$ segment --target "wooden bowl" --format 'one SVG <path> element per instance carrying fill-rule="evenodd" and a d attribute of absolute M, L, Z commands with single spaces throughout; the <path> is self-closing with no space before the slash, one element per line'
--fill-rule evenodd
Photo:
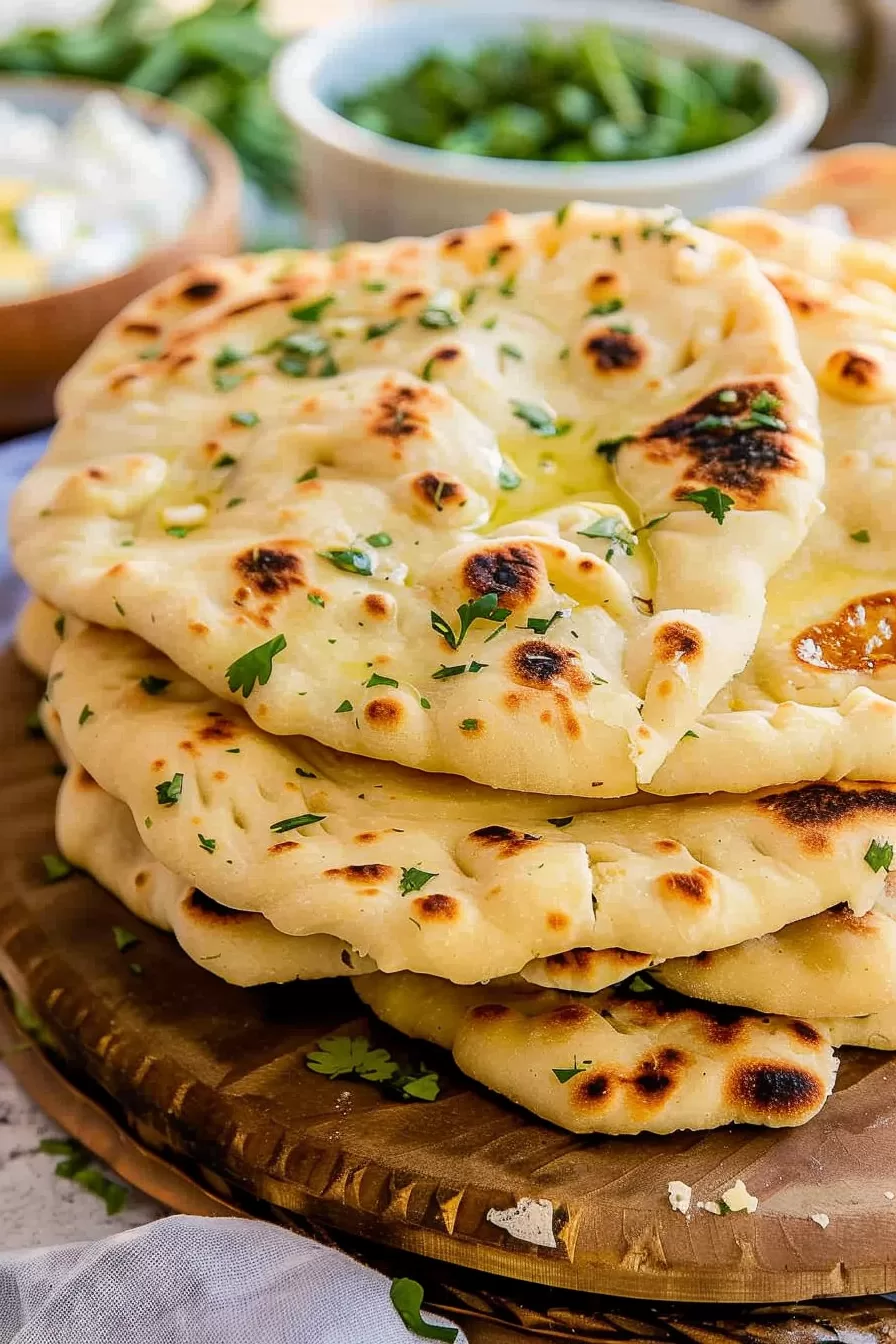
<path fill-rule="evenodd" d="M 201 119 L 169 101 L 120 87 L 75 80 L 3 76 L 0 80 L 0 99 L 10 100 L 24 110 L 45 112 L 56 119 L 67 120 L 89 92 L 110 87 L 133 113 L 150 125 L 171 127 L 184 138 L 206 177 L 208 189 L 180 237 L 144 254 L 131 268 L 99 279 L 18 302 L 0 303 L 0 438 L 46 425 L 53 420 L 53 395 L 56 384 L 106 323 L 137 295 L 202 255 L 233 252 L 239 248 L 242 177 L 237 158 L 227 142 Z"/>

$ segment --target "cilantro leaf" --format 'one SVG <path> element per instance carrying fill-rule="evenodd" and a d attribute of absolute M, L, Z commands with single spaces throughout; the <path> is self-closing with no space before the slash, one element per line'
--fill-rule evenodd
<path fill-rule="evenodd" d="M 140 679 L 139 684 L 142 690 L 149 696 L 156 696 L 163 692 L 171 683 L 170 679 L 161 678 L 153 675 L 148 675 Z"/>
<path fill-rule="evenodd" d="M 230 421 L 234 426 L 249 427 L 256 427 L 260 422 L 260 417 L 257 412 L 250 410 L 231 412 Z M 220 462 L 214 465 L 220 465 Z"/>
<path fill-rule="evenodd" d="M 395 1086 L 402 1096 L 410 1100 L 433 1101 L 437 1099 L 440 1091 L 439 1075 L 431 1072 L 423 1072 L 416 1076 L 401 1076 L 395 1080 Z"/>
<path fill-rule="evenodd" d="M 438 876 L 438 873 L 429 872 L 413 866 L 408 868 L 402 866 L 399 884 L 399 891 L 402 896 L 419 891 L 433 879 Z"/>
<path fill-rule="evenodd" d="M 569 610 L 556 610 L 550 618 L 545 618 L 529 617 L 525 628 L 529 629 L 541 635 L 545 635 L 558 620 L 571 614 Z"/>
<path fill-rule="evenodd" d="M 870 533 L 867 529 L 861 529 L 851 534 L 850 533 L 850 538 L 857 543 L 864 544 L 870 543 L 871 538 Z"/>
<path fill-rule="evenodd" d="M 370 1041 L 365 1037 L 334 1036 L 321 1039 L 316 1043 L 317 1049 L 306 1056 L 306 1067 L 312 1071 L 333 1078 L 354 1073 L 362 1067 L 370 1052 Z M 385 1055 L 384 1051 L 375 1053 Z M 397 1071 L 397 1065 L 392 1068 Z"/>
<path fill-rule="evenodd" d="M 499 347 L 499 354 L 504 358 L 510 358 L 517 361 L 521 361 L 524 358 L 523 353 L 517 346 L 509 343 L 502 343 Z"/>
<path fill-rule="evenodd" d="M 460 728 L 464 731 L 475 731 L 479 726 L 479 720 L 475 718 L 469 718 L 461 721 Z"/>
<path fill-rule="evenodd" d="M 558 228 L 563 226 L 572 206 L 572 202 L 568 202 L 556 210 L 555 215 L 555 222 Z"/>
<path fill-rule="evenodd" d="M 340 703 L 335 712 L 338 713 L 342 713 L 351 712 L 353 709 L 353 705 L 349 700 L 345 699 Z"/>
<path fill-rule="evenodd" d="M 619 546 L 629 556 L 633 555 L 637 537 L 622 519 L 614 515 L 607 515 L 595 519 L 587 528 L 579 530 L 576 534 L 592 538 L 605 538 L 610 540 L 615 546 Z M 612 544 L 607 553 L 607 559 L 612 553 Z"/>
<path fill-rule="evenodd" d="M 423 310 L 418 317 L 418 322 L 421 327 L 432 330 L 458 327 L 460 323 L 458 316 L 448 308 L 441 305 L 432 304 Z"/>
<path fill-rule="evenodd" d="M 383 676 L 375 672 L 373 672 L 365 684 L 366 688 L 372 688 L 380 686 L 387 686 L 392 688 L 396 688 L 400 685 L 397 680 L 387 676 Z"/>
<path fill-rule="evenodd" d="M 505 458 L 503 458 L 499 469 L 498 480 L 499 487 L 503 490 L 510 491 L 517 489 L 522 484 L 522 477 L 515 467 Z"/>
<path fill-rule="evenodd" d="M 94 717 L 94 712 L 87 703 L 85 704 L 79 714 L 78 722 L 79 726 L 83 726 L 91 717 Z"/>
<path fill-rule="evenodd" d="M 63 858 L 57 854 L 43 854 L 42 861 L 48 881 L 55 882 L 62 880 L 70 875 L 73 871 L 73 867 Z"/>
<path fill-rule="evenodd" d="M 726 514 L 735 504 L 735 500 L 731 497 L 714 486 L 684 494 L 680 498 L 700 505 L 703 510 L 719 524 L 723 524 Z"/>
<path fill-rule="evenodd" d="M 864 860 L 875 874 L 881 871 L 890 872 L 894 857 L 894 847 L 889 841 L 872 840 L 864 856 Z"/>
<path fill-rule="evenodd" d="M 402 324 L 403 319 L 397 318 L 390 321 L 372 324 L 367 327 L 364 337 L 364 341 L 368 342 L 385 337 Z"/>
<path fill-rule="evenodd" d="M 457 634 L 444 618 L 437 612 L 431 611 L 431 628 L 441 636 L 452 650 L 458 650 L 474 621 L 481 619 L 500 624 L 510 616 L 510 610 L 499 606 L 497 593 L 491 592 L 463 604 L 456 609 L 460 624 Z"/>
<path fill-rule="evenodd" d="M 141 939 L 130 931 L 120 926 L 115 925 L 111 928 L 116 947 L 119 952 L 123 952 L 140 943 Z"/>
<path fill-rule="evenodd" d="M 637 436 L 633 434 L 627 434 L 611 439 L 599 440 L 595 450 L 598 455 L 604 457 L 608 463 L 613 464 L 616 460 L 619 450 L 626 444 L 637 441 Z"/>
<path fill-rule="evenodd" d="M 209 853 L 214 853 L 216 849 L 216 840 L 205 836 L 198 832 L 198 838 L 200 846 L 203 850 Z"/>
<path fill-rule="evenodd" d="M 530 403 L 515 399 L 511 401 L 514 416 L 522 421 L 540 437 L 555 437 L 563 431 L 558 426 L 558 421 L 553 412 L 535 403 Z"/>
<path fill-rule="evenodd" d="M 309 592 L 307 595 L 307 600 L 312 604 L 324 609 L 326 605 L 324 598 L 319 593 Z"/>
<path fill-rule="evenodd" d="M 388 534 L 384 532 L 378 532 L 365 537 L 368 544 L 375 548 L 383 548 L 392 545 L 392 537 Z"/>
<path fill-rule="evenodd" d="M 372 565 L 371 558 L 367 552 L 355 547 L 319 552 L 320 557 L 326 559 L 337 568 L 345 572 L 353 573 L 362 576 L 370 576 L 372 572 Z"/>
<path fill-rule="evenodd" d="M 653 993 L 656 988 L 655 984 L 639 974 L 635 974 L 627 983 L 625 987 L 629 992 L 637 994 L 646 994 Z"/>
<path fill-rule="evenodd" d="M 184 777 L 182 773 L 177 772 L 172 779 L 156 785 L 157 801 L 160 806 L 171 806 L 178 802 L 181 797 Z"/>
<path fill-rule="evenodd" d="M 245 375 L 240 373 L 233 373 L 219 372 L 214 375 L 213 383 L 216 390 L 224 392 L 233 390 L 243 382 Z"/>
<path fill-rule="evenodd" d="M 606 316 L 617 312 L 624 308 L 624 301 L 619 297 L 613 297 L 593 305 L 589 311 L 588 316 Z"/>
<path fill-rule="evenodd" d="M 270 831 L 281 834 L 317 823 L 325 819 L 325 815 L 309 813 L 281 820 L 271 825 Z"/>
<path fill-rule="evenodd" d="M 212 363 L 215 368 L 223 368 L 243 361 L 246 357 L 245 353 L 237 349 L 233 346 L 229 344 L 224 344 L 217 352 L 213 358 Z"/>
<path fill-rule="evenodd" d="M 417 1281 L 407 1278 L 398 1278 L 392 1284 L 390 1290 L 390 1299 L 402 1321 L 409 1331 L 421 1338 L 442 1341 L 446 1344 L 453 1344 L 459 1333 L 457 1328 L 434 1325 L 424 1320 L 420 1310 L 423 1303 L 424 1291 L 422 1287 Z"/>
<path fill-rule="evenodd" d="M 302 483 L 317 478 L 319 474 L 318 466 L 315 465 L 309 468 L 299 476 L 296 478 L 295 483 Z"/>
<path fill-rule="evenodd" d="M 302 306 L 293 307 L 289 312 L 290 317 L 297 321 L 312 323 L 320 320 L 327 308 L 335 302 L 335 295 L 327 295 L 319 299 Z"/>
<path fill-rule="evenodd" d="M 287 642 L 284 634 L 279 634 L 271 640 L 251 650 L 237 659 L 227 669 L 225 673 L 231 693 L 241 690 L 244 698 L 248 698 L 256 684 L 266 685 L 271 677 L 273 669 L 273 658 L 287 648 Z"/>

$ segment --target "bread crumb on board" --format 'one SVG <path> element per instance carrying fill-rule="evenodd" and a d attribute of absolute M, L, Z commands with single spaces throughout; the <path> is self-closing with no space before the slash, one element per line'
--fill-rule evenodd
<path fill-rule="evenodd" d="M 809 1215 L 810 1220 L 818 1224 L 822 1228 L 827 1228 L 830 1222 L 830 1217 L 824 1213 L 818 1212 Z"/>
<path fill-rule="evenodd" d="M 718 1200 L 696 1201 L 696 1208 L 715 1215 L 742 1212 L 753 1214 L 758 1207 L 759 1199 L 747 1190 L 743 1180 L 738 1179 L 733 1186 L 726 1190 Z M 670 1205 L 674 1210 L 686 1215 L 691 1208 L 692 1188 L 681 1181 L 672 1180 L 668 1184 L 668 1196 Z"/>
<path fill-rule="evenodd" d="M 687 1214 L 690 1208 L 692 1193 L 692 1188 L 684 1182 L 673 1180 L 668 1183 L 668 1197 L 672 1209 L 683 1214 Z"/>

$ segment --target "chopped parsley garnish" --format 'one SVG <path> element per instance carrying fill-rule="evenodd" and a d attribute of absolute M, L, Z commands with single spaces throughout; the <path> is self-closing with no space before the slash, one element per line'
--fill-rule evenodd
<path fill-rule="evenodd" d="M 368 342 L 385 337 L 402 324 L 403 319 L 396 318 L 385 322 L 372 324 L 368 326 L 364 336 L 364 341 Z"/>
<path fill-rule="evenodd" d="M 377 549 L 387 547 L 392 545 L 392 538 L 388 533 L 381 532 L 369 535 L 365 538 L 368 544 Z"/>
<path fill-rule="evenodd" d="M 345 549 L 337 549 L 318 553 L 320 557 L 326 559 L 338 569 L 362 576 L 369 576 L 373 573 L 371 559 L 368 553 L 358 548 L 347 548 Z"/>
<path fill-rule="evenodd" d="M 461 722 L 460 726 L 463 731 L 475 731 L 479 726 L 479 720 L 475 718 L 468 718 Z"/>
<path fill-rule="evenodd" d="M 607 559 L 611 556 L 614 546 L 620 547 L 629 556 L 633 555 L 638 538 L 622 519 L 614 515 L 607 515 L 595 519 L 587 528 L 578 530 L 577 534 L 594 539 L 609 539 L 612 544 L 607 553 Z"/>
<path fill-rule="evenodd" d="M 557 828 L 563 828 L 571 824 L 573 820 L 573 816 L 564 816 L 566 817 L 552 818 L 547 819 L 549 824 Z"/>
<path fill-rule="evenodd" d="M 717 400 L 723 404 L 736 404 L 738 397 L 736 390 L 730 389 L 723 389 L 717 393 Z"/>
<path fill-rule="evenodd" d="M 524 358 L 523 353 L 517 346 L 509 343 L 502 343 L 499 347 L 499 353 L 502 357 L 520 361 Z"/>
<path fill-rule="evenodd" d="M 226 507 L 228 510 L 238 506 L 245 502 L 245 497 L 234 497 L 227 500 Z M 183 531 L 185 536 L 187 530 L 193 530 L 191 529 L 187 529 Z"/>
<path fill-rule="evenodd" d="M 871 539 L 870 532 L 866 529 L 861 529 L 849 535 L 852 540 L 858 543 L 865 544 L 870 543 Z"/>
<path fill-rule="evenodd" d="M 319 593 L 313 592 L 309 592 L 307 595 L 308 602 L 321 608 L 325 608 L 325 600 Z"/>
<path fill-rule="evenodd" d="M 713 486 L 708 488 L 686 493 L 680 496 L 683 500 L 697 504 L 721 526 L 728 511 L 734 507 L 735 501 L 732 497 L 718 489 L 718 487 Z"/>
<path fill-rule="evenodd" d="M 252 410 L 231 412 L 230 421 L 233 425 L 243 427 L 256 427 L 260 422 L 260 417 L 258 413 Z"/>
<path fill-rule="evenodd" d="M 322 336 L 312 333 L 296 332 L 288 335 L 280 340 L 280 347 L 289 352 L 306 356 L 310 359 L 327 353 L 329 349 L 329 342 Z"/>
<path fill-rule="evenodd" d="M 708 430 L 732 427 L 736 422 L 733 416 L 727 415 L 708 414 L 697 421 L 693 427 L 694 432 L 702 432 Z"/>
<path fill-rule="evenodd" d="M 270 830 L 275 833 L 282 834 L 317 823 L 325 819 L 325 815 L 310 813 L 284 819 L 271 825 Z"/>
<path fill-rule="evenodd" d="M 239 373 L 233 373 L 217 372 L 213 378 L 213 383 L 216 390 L 224 392 L 233 390 L 241 384 L 244 379 L 244 375 Z"/>
<path fill-rule="evenodd" d="M 146 347 L 138 353 L 137 358 L 142 361 L 154 360 L 158 358 L 162 351 L 162 346 L 154 346 Z"/>
<path fill-rule="evenodd" d="M 212 465 L 214 469 L 224 469 L 236 465 L 238 459 L 228 453 L 224 453 L 218 457 Z"/>
<path fill-rule="evenodd" d="M 228 344 L 224 344 L 217 352 L 213 358 L 213 366 L 217 368 L 224 368 L 243 361 L 246 357 L 245 353 Z"/>
<path fill-rule="evenodd" d="M 627 982 L 626 987 L 629 992 L 637 994 L 649 994 L 654 992 L 656 987 L 654 983 L 637 973 Z"/>
<path fill-rule="evenodd" d="M 57 854 L 45 854 L 41 856 L 47 880 L 51 882 L 55 882 L 65 879 L 73 872 L 73 867 L 64 858 Z"/>
<path fill-rule="evenodd" d="M 141 939 L 130 931 L 120 926 L 115 925 L 111 928 L 116 947 L 119 952 L 123 952 L 140 943 Z"/>
<path fill-rule="evenodd" d="M 160 806 L 170 806 L 176 804 L 181 797 L 184 777 L 182 773 L 178 772 L 171 779 L 156 786 L 157 801 Z"/>
<path fill-rule="evenodd" d="M 599 440 L 595 450 L 597 454 L 603 457 L 610 464 L 615 462 L 620 449 L 627 444 L 637 440 L 637 436 L 633 434 L 627 434 L 613 439 Z"/>
<path fill-rule="evenodd" d="M 750 411 L 768 414 L 772 414 L 780 408 L 781 404 L 781 399 L 776 395 L 766 390 L 761 390 L 750 401 Z"/>
<path fill-rule="evenodd" d="M 319 321 L 328 307 L 335 302 L 335 295 L 328 295 L 302 306 L 295 307 L 290 310 L 290 317 L 297 321 L 311 323 Z"/>
<path fill-rule="evenodd" d="M 481 290 L 480 286 L 474 286 L 465 292 L 461 299 L 461 308 L 462 312 L 467 312 L 475 303 Z"/>
<path fill-rule="evenodd" d="M 609 240 L 614 249 L 618 252 L 621 253 L 623 249 L 623 242 L 622 237 L 619 233 L 609 235 Z"/>
<path fill-rule="evenodd" d="M 350 712 L 354 709 L 352 703 L 347 699 L 342 701 L 335 711 L 337 714 L 342 713 Z"/>
<path fill-rule="evenodd" d="M 540 437 L 555 437 L 564 431 L 558 428 L 558 423 L 556 416 L 546 408 L 534 403 L 530 403 L 514 399 L 511 403 L 514 416 L 522 421 Z M 559 422 L 561 425 L 569 422 Z"/>
<path fill-rule="evenodd" d="M 467 664 L 449 666 L 443 665 L 435 672 L 431 674 L 433 679 L 446 679 L 464 674 L 467 670 Z"/>
<path fill-rule="evenodd" d="M 426 698 L 421 696 L 419 701 L 420 705 L 423 709 L 427 710 L 431 709 L 431 702 Z"/>
<path fill-rule="evenodd" d="M 890 872 L 894 856 L 894 849 L 892 844 L 887 841 L 872 840 L 864 856 L 865 863 L 876 873 L 881 871 Z"/>
<path fill-rule="evenodd" d="M 413 866 L 408 868 L 402 866 L 399 884 L 399 891 L 402 896 L 419 891 L 433 879 L 438 876 L 438 873 L 429 872 Z"/>
<path fill-rule="evenodd" d="M 368 1038 L 343 1036 L 320 1039 L 316 1044 L 316 1049 L 308 1054 L 305 1062 L 308 1069 L 333 1079 L 353 1075 L 370 1082 L 382 1083 L 405 1100 L 434 1101 L 440 1092 L 438 1074 L 422 1066 L 418 1069 L 401 1068 L 385 1049 L 371 1049 Z"/>
<path fill-rule="evenodd" d="M 398 1278 L 390 1286 L 390 1300 L 406 1328 L 413 1334 L 425 1339 L 441 1341 L 445 1344 L 454 1344 L 459 1334 L 458 1328 L 436 1325 L 424 1320 L 421 1313 L 424 1297 L 423 1287 L 415 1280 L 408 1278 Z"/>
<path fill-rule="evenodd" d="M 492 330 L 496 328 L 498 319 L 497 316 L 493 315 L 482 322 L 482 329 L 488 330 Z"/>
<path fill-rule="evenodd" d="M 558 620 L 570 614 L 569 610 L 557 610 L 548 618 L 529 617 L 526 624 L 526 628 L 535 632 L 541 635 L 545 635 Z"/>
<path fill-rule="evenodd" d="M 573 203 L 569 202 L 558 208 L 558 209 L 555 213 L 555 222 L 558 227 L 562 227 L 565 222 Z"/>
<path fill-rule="evenodd" d="M 456 314 L 449 309 L 439 305 L 428 305 L 418 317 L 418 324 L 427 329 L 440 329 L 453 328 L 459 326 L 459 320 Z"/>
<path fill-rule="evenodd" d="M 387 288 L 386 282 L 381 281 L 364 281 L 362 284 L 362 288 L 368 292 L 379 293 L 384 292 Z"/>
<path fill-rule="evenodd" d="M 295 483 L 302 483 L 317 478 L 319 474 L 318 466 L 316 465 L 309 468 L 299 476 L 296 478 Z"/>
<path fill-rule="evenodd" d="M 214 853 L 216 849 L 216 840 L 205 836 L 198 832 L 198 840 L 201 848 L 208 853 Z"/>
<path fill-rule="evenodd" d="M 614 297 L 602 301 L 592 306 L 588 313 L 588 316 L 605 316 L 618 312 L 624 308 L 624 301 L 618 297 Z"/>
<path fill-rule="evenodd" d="M 695 731 L 691 730 L 687 730 L 682 736 L 681 740 L 691 738 L 699 740 L 699 735 Z"/>
<path fill-rule="evenodd" d="M 505 621 L 511 613 L 509 609 L 498 607 L 498 594 L 491 592 L 463 604 L 456 609 L 460 624 L 456 634 L 445 618 L 431 610 L 431 628 L 441 636 L 452 650 L 459 649 L 470 628 L 475 621 L 480 619 L 498 623 Z"/>
<path fill-rule="evenodd" d="M 151 696 L 155 696 L 161 694 L 171 683 L 170 679 L 161 678 L 153 675 L 149 675 L 139 679 L 139 684 L 142 690 L 147 694 Z"/>
<path fill-rule="evenodd" d="M 94 717 L 94 712 L 87 703 L 85 704 L 79 714 L 78 722 L 79 726 L 83 726 L 91 717 Z"/>
<path fill-rule="evenodd" d="M 436 365 L 439 361 L 439 356 L 435 355 L 426 361 L 420 375 L 423 380 L 428 382 L 432 381 L 432 376 Z"/>
<path fill-rule="evenodd" d="M 195 528 L 183 525 L 174 525 L 164 529 L 167 535 L 180 539 L 186 538 Z M 231 507 L 229 501 L 227 507 Z"/>
<path fill-rule="evenodd" d="M 39 1143 L 39 1151 L 45 1154 L 59 1156 L 61 1160 L 56 1163 L 55 1175 L 73 1181 L 103 1201 L 108 1215 L 112 1216 L 124 1209 L 128 1194 L 126 1188 L 109 1179 L 99 1170 L 91 1166 L 92 1155 L 75 1140 L 45 1139 Z M 137 972 L 140 968 L 135 965 L 130 968 Z"/>
<path fill-rule="evenodd" d="M 498 479 L 499 487 L 504 490 L 509 491 L 517 489 L 522 484 L 522 477 L 513 465 L 504 457 L 499 470 Z"/>
<path fill-rule="evenodd" d="M 273 658 L 286 649 L 287 643 L 284 634 L 279 634 L 271 640 L 251 650 L 237 659 L 225 671 L 230 691 L 234 693 L 240 690 L 245 698 L 249 696 L 257 684 L 265 686 L 273 673 Z"/>
<path fill-rule="evenodd" d="M 399 682 L 395 679 L 387 676 L 383 676 L 375 672 L 373 672 L 365 684 L 366 688 L 373 688 L 381 686 L 387 686 L 393 688 L 398 688 Z"/>
<path fill-rule="evenodd" d="M 512 274 L 506 278 L 498 288 L 498 292 L 501 296 L 509 298 L 514 297 L 516 293 L 517 279 L 516 275 Z"/>

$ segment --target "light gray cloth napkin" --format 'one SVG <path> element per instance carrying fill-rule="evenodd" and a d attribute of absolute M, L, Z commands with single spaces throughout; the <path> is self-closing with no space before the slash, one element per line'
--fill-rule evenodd
<path fill-rule="evenodd" d="M 0 1254 L 0 1344 L 406 1344 L 418 1338 L 406 1328 L 389 1299 L 389 1280 L 340 1253 L 273 1225 L 239 1219 L 172 1216 L 101 1241 Z M 0 446 L 0 507 L 4 518 L 13 487 L 44 448 L 45 434 Z M 0 565 L 0 637 L 7 642 L 26 589 L 12 571 L 4 529 Z"/>

